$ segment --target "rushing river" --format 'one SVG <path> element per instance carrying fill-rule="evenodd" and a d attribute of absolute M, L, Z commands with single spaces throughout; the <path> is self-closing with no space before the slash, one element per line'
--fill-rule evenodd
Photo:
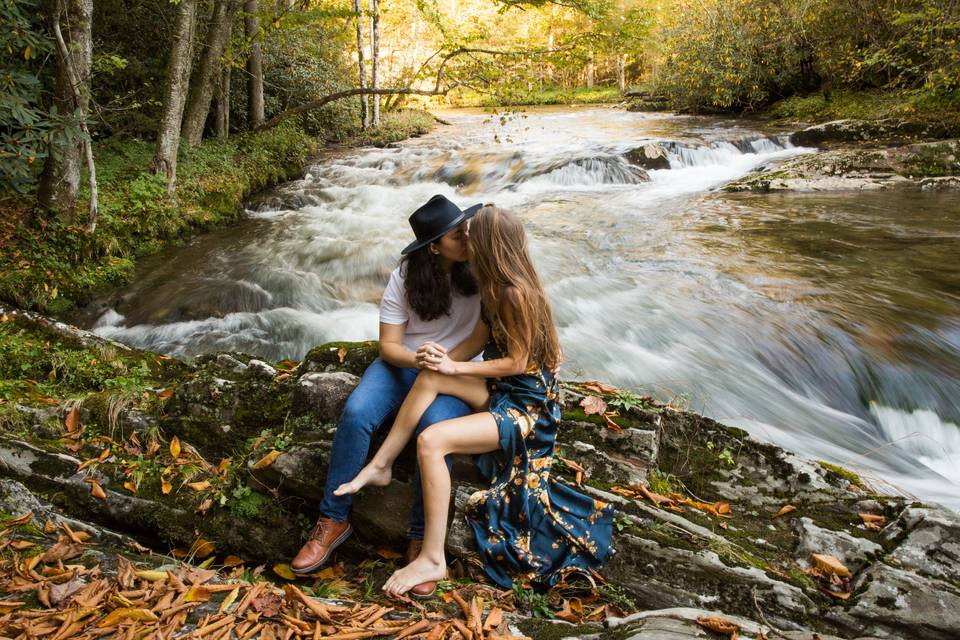
<path fill-rule="evenodd" d="M 741 122 L 625 112 L 608 108 L 532 110 L 503 118 L 472 110 L 443 113 L 451 125 L 391 149 L 362 149 L 331 156 L 308 169 L 307 175 L 251 202 L 250 220 L 145 261 L 135 282 L 90 322 L 102 336 L 185 358 L 209 351 L 238 350 L 273 359 L 300 358 L 317 342 L 376 338 L 378 297 L 402 247 L 411 239 L 407 215 L 434 193 L 443 193 L 462 205 L 491 201 L 520 213 L 532 237 L 537 262 L 553 303 L 567 359 L 566 378 L 597 378 L 671 400 L 809 456 L 843 464 L 888 489 L 960 506 L 960 197 L 934 193 L 726 194 L 717 188 L 763 163 L 814 150 L 793 148 L 784 137 L 761 132 Z M 672 168 L 652 171 L 647 182 L 621 155 L 648 141 L 666 142 Z"/>

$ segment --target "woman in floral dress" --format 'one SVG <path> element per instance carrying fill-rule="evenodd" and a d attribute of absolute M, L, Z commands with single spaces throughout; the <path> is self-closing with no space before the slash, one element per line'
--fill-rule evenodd
<path fill-rule="evenodd" d="M 475 414 L 434 424 L 421 433 L 416 444 L 423 488 L 426 522 L 423 546 L 418 558 L 392 575 L 383 587 L 391 595 L 430 596 L 446 570 L 444 547 L 451 485 L 444 457 L 451 453 L 482 454 L 480 468 L 491 479 L 491 487 L 472 496 L 466 510 L 487 574 L 500 585 L 508 588 L 517 577 L 550 587 L 569 571 L 598 569 L 612 556 L 612 507 L 581 494 L 554 479 L 551 472 L 554 444 L 561 413 L 555 376 L 562 356 L 550 306 L 529 255 L 526 233 L 518 217 L 488 204 L 470 221 L 468 232 L 469 257 L 476 271 L 485 316 L 471 338 L 476 345 L 487 341 L 483 362 L 452 361 L 440 345 L 429 345 L 425 366 L 400 409 L 389 435 L 373 459 L 353 480 L 336 490 L 352 494 L 367 484 L 384 485 L 390 481 L 392 464 L 414 431 L 420 415 L 439 393 L 460 397 L 475 410 Z"/>

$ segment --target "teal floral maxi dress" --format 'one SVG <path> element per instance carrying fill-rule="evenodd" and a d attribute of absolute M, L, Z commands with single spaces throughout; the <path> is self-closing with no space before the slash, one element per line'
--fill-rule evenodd
<path fill-rule="evenodd" d="M 613 506 L 584 495 L 557 481 L 551 474 L 555 439 L 561 415 L 558 384 L 552 373 L 532 366 L 524 374 L 489 379 L 490 408 L 499 429 L 500 450 L 481 456 L 477 464 L 491 482 L 490 488 L 473 494 L 465 509 L 465 516 L 474 533 L 486 573 L 499 585 L 510 588 L 514 576 L 546 587 L 553 586 L 567 573 L 601 568 L 612 556 Z M 502 357 L 502 349 L 493 340 L 484 351 L 484 360 Z"/>

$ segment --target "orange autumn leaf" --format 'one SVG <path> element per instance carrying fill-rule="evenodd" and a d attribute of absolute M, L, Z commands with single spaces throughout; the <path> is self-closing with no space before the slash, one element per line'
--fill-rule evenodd
<path fill-rule="evenodd" d="M 622 432 L 623 428 L 612 419 L 613 413 L 604 413 L 603 416 L 606 426 L 613 431 L 618 432 Z"/>
<path fill-rule="evenodd" d="M 613 394 L 619 391 L 619 388 L 603 383 L 596 381 L 588 381 L 580 384 L 581 388 L 600 394 Z"/>
<path fill-rule="evenodd" d="M 66 416 L 65 421 L 65 426 L 68 432 L 71 433 L 75 432 L 77 424 L 79 409 L 77 405 L 74 405 L 69 411 Z"/>
<path fill-rule="evenodd" d="M 93 480 L 90 482 L 91 488 L 91 493 L 93 496 L 102 500 L 106 500 L 106 495 L 103 489 L 97 480 Z"/>
<path fill-rule="evenodd" d="M 570 603 L 567 599 L 564 598 L 562 608 L 554 614 L 556 618 L 575 624 L 580 622 L 580 618 L 571 610 Z"/>
<path fill-rule="evenodd" d="M 173 436 L 171 440 L 169 445 L 169 449 L 171 456 L 175 459 L 179 457 L 181 450 L 181 445 L 179 440 L 177 436 Z"/>
<path fill-rule="evenodd" d="M 134 608 L 122 607 L 113 610 L 97 624 L 97 627 L 102 628 L 114 626 L 124 620 L 132 620 L 150 622 L 155 622 L 159 620 L 158 616 L 148 609 L 142 608 Z"/>
<path fill-rule="evenodd" d="M 287 580 L 295 580 L 296 577 L 289 565 L 290 564 L 278 564 L 273 566 L 273 571 L 278 575 Z"/>
<path fill-rule="evenodd" d="M 209 601 L 212 593 L 208 586 L 202 585 L 193 585 L 183 597 L 183 602 L 205 602 Z"/>
<path fill-rule="evenodd" d="M 772 518 L 777 518 L 797 510 L 793 504 L 787 504 L 782 507 L 778 511 Z"/>
<path fill-rule="evenodd" d="M 604 414 L 607 408 L 606 402 L 601 398 L 597 396 L 587 396 L 581 400 L 580 405 L 584 410 L 585 415 L 600 415 Z"/>
<path fill-rule="evenodd" d="M 835 575 L 841 577 L 851 577 L 851 572 L 842 562 L 832 555 L 824 554 L 811 554 L 815 567 L 825 573 Z"/>
<path fill-rule="evenodd" d="M 272 450 L 264 456 L 259 460 L 251 467 L 254 469 L 262 469 L 271 465 L 280 455 L 280 451 L 276 450 Z"/>
<path fill-rule="evenodd" d="M 25 524 L 29 522 L 33 519 L 34 515 L 32 511 L 29 512 L 6 523 L 6 526 L 9 527 L 17 526 Z"/>
<path fill-rule="evenodd" d="M 346 354 L 347 356 L 347 350 L 342 347 L 338 349 L 337 353 L 339 361 L 342 364 L 345 360 Z"/>
<path fill-rule="evenodd" d="M 223 562 L 223 566 L 227 568 L 237 566 L 244 564 L 244 560 L 238 556 L 232 555 L 228 555 Z"/>
<path fill-rule="evenodd" d="M 126 480 L 123 485 L 125 489 L 126 489 L 132 493 L 137 493 L 137 487 L 135 483 L 129 480 Z"/>
<path fill-rule="evenodd" d="M 886 517 L 879 515 L 867 513 L 858 513 L 859 516 L 863 522 L 865 528 L 873 530 L 880 530 L 886 523 Z"/>
<path fill-rule="evenodd" d="M 173 394 L 173 389 L 169 388 L 165 388 L 160 390 L 157 394 L 159 398 L 165 400 L 170 398 Z"/>
<path fill-rule="evenodd" d="M 211 483 L 206 480 L 201 481 L 186 483 L 186 486 L 190 487 L 193 490 L 198 492 L 203 491 L 211 487 Z"/>
<path fill-rule="evenodd" d="M 166 495 L 170 493 L 172 489 L 172 484 L 168 480 L 164 479 L 161 483 L 161 488 L 162 494 Z"/>
<path fill-rule="evenodd" d="M 697 618 L 697 624 L 714 632 L 726 635 L 732 640 L 738 640 L 740 626 L 728 619 L 717 616 L 702 616 Z"/>
<path fill-rule="evenodd" d="M 202 538 L 198 538 L 191 547 L 191 552 L 197 557 L 203 558 L 208 556 L 215 552 L 215 547 L 213 543 Z"/>

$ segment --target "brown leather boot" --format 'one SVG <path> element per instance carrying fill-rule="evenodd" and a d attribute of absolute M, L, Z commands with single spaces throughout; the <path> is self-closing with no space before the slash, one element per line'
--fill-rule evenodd
<path fill-rule="evenodd" d="M 414 586 L 410 591 L 410 595 L 416 598 L 423 599 L 432 597 L 436 593 L 437 581 L 428 581 Z M 406 564 L 409 564 L 418 557 L 423 545 L 423 539 L 411 539 L 408 544 L 406 555 Z"/>
<path fill-rule="evenodd" d="M 347 539 L 352 532 L 352 528 L 348 522 L 339 522 L 321 516 L 311 531 L 306 542 L 292 561 L 290 566 L 294 573 L 305 574 L 316 570 L 328 561 L 333 551 Z"/>

